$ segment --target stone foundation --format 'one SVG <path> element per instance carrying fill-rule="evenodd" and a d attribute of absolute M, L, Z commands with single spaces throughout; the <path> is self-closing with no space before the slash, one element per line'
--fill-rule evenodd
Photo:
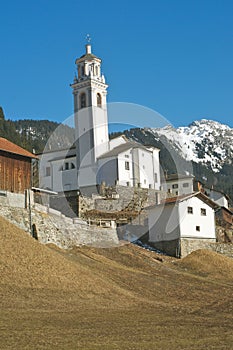
<path fill-rule="evenodd" d="M 182 258 L 186 256 L 192 252 L 193 251 L 200 249 L 206 249 L 219 253 L 223 254 L 229 257 L 233 258 L 233 244 L 231 243 L 220 243 L 210 239 L 183 239 L 185 238 L 181 239 L 181 256 Z"/>

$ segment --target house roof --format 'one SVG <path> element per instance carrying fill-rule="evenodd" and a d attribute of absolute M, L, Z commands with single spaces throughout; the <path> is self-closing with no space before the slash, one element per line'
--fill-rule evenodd
<path fill-rule="evenodd" d="M 118 146 L 107 152 L 103 154 L 99 157 L 97 158 L 100 159 L 107 158 L 116 156 L 121 153 L 126 151 L 132 148 L 138 148 L 143 149 L 150 152 L 150 150 L 141 144 L 136 142 L 128 141 L 127 142 Z"/>
<path fill-rule="evenodd" d="M 209 191 L 209 193 L 213 192 L 222 194 L 227 200 L 230 200 L 230 198 L 227 194 L 220 190 L 216 190 L 216 189 L 205 186 L 204 185 L 204 190 Z"/>
<path fill-rule="evenodd" d="M 189 174 L 190 175 L 184 174 L 170 174 L 169 176 L 168 174 L 164 180 L 164 182 L 174 181 L 184 179 L 192 179 L 196 178 L 194 176 Z"/>
<path fill-rule="evenodd" d="M 24 157 L 33 158 L 37 158 L 37 156 L 33 154 L 19 146 L 4 138 L 0 137 L 0 151 L 8 152 L 9 153 L 23 156 Z"/>
<path fill-rule="evenodd" d="M 161 204 L 148 207 L 145 209 L 151 209 L 157 207 L 165 206 L 173 204 L 180 203 L 189 199 L 195 197 L 199 198 L 201 200 L 214 209 L 220 208 L 219 207 L 219 205 L 217 204 L 208 197 L 201 192 L 195 192 L 188 195 L 177 196 L 175 197 L 170 198 L 166 198 Z"/>

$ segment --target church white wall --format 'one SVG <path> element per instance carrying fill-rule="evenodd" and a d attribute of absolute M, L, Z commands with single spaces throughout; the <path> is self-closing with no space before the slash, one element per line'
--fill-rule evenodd
<path fill-rule="evenodd" d="M 155 180 L 154 159 L 153 152 L 147 151 L 142 149 L 138 149 L 138 151 L 139 157 L 138 155 L 139 163 L 139 182 L 141 183 L 141 187 L 144 188 L 148 188 L 150 187 L 154 189 L 155 187 Z M 157 171 L 157 181 L 158 183 L 159 178 L 158 177 L 158 172 L 160 171 Z M 159 184 L 157 183 L 157 187 L 159 187 Z"/>
<path fill-rule="evenodd" d="M 93 132 L 92 112 L 91 108 L 83 108 L 75 114 L 75 135 L 77 147 L 78 161 L 77 165 L 79 169 L 79 166 L 83 167 L 88 166 L 94 163 L 95 159 L 94 154 L 94 142 L 93 135 L 92 130 Z"/>
<path fill-rule="evenodd" d="M 77 177 L 76 172 L 77 174 L 76 163 L 76 157 L 72 157 L 64 160 L 59 160 L 51 162 L 52 172 L 51 181 L 52 185 L 52 189 L 57 192 L 71 191 L 77 189 Z M 76 166 L 73 169 L 72 166 Z"/>
<path fill-rule="evenodd" d="M 131 149 L 119 154 L 117 158 L 118 158 L 118 177 L 119 185 L 126 186 L 133 186 L 133 162 Z M 129 163 L 129 169 L 127 168 L 126 163 Z"/>
<path fill-rule="evenodd" d="M 161 183 L 160 166 L 160 162 L 159 155 L 160 151 L 159 149 L 155 149 L 151 152 L 153 152 L 153 167 L 154 185 L 154 189 L 159 190 L 157 191 L 161 190 Z"/>
<path fill-rule="evenodd" d="M 215 231 L 215 214 L 213 209 L 203 201 L 196 197 L 193 197 L 184 201 L 179 204 L 180 229 L 182 239 L 183 238 L 208 238 L 214 239 L 216 238 Z M 193 214 L 188 214 L 188 207 L 193 207 Z M 206 209 L 206 216 L 201 215 L 201 209 Z M 196 230 L 197 226 L 200 227 L 200 231 Z"/>
<path fill-rule="evenodd" d="M 96 165 L 92 165 L 85 167 L 81 167 L 78 171 L 78 188 L 84 187 L 95 186 L 97 183 L 97 163 Z"/>
<path fill-rule="evenodd" d="M 105 182 L 107 186 L 111 186 L 115 185 L 117 180 L 118 180 L 118 161 L 117 157 L 111 157 L 107 158 L 101 159 L 98 161 L 98 168 L 97 179 L 97 183 L 100 184 L 103 182 Z"/>
<path fill-rule="evenodd" d="M 109 150 L 111 150 L 116 147 L 126 143 L 127 142 L 125 138 L 122 136 L 118 136 L 120 137 L 117 137 L 109 141 Z"/>
<path fill-rule="evenodd" d="M 95 161 L 96 161 L 98 157 L 105 153 L 109 150 L 109 145 L 108 128 L 107 113 L 106 109 L 94 106 L 93 108 L 92 106 L 93 112 L 93 120 L 94 130 L 93 128 L 94 135 L 95 155 Z"/>
<path fill-rule="evenodd" d="M 51 152 L 45 153 L 39 155 L 39 186 L 42 188 L 46 188 L 50 189 L 54 191 L 60 191 L 61 187 L 62 186 L 57 184 L 61 181 L 56 179 L 59 178 L 60 174 L 56 169 L 54 171 L 53 166 L 53 159 L 60 158 L 62 158 L 61 159 L 57 161 L 58 167 L 63 165 L 66 156 L 68 151 L 67 149 L 64 150 L 59 150 Z M 75 156 L 67 159 L 69 160 L 66 161 L 72 161 L 75 165 L 76 167 L 76 158 Z M 77 184 L 75 184 L 76 174 L 75 172 L 74 180 L 71 183 L 72 187 L 76 187 L 77 189 Z"/>

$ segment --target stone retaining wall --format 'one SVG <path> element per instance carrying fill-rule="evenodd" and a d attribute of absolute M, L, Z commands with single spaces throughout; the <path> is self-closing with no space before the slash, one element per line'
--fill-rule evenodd
<path fill-rule="evenodd" d="M 102 247 L 108 247 L 118 245 L 119 242 L 116 229 L 109 227 L 98 227 L 90 226 L 84 221 L 78 218 L 72 219 L 66 217 L 57 211 L 53 211 L 53 214 L 48 212 L 48 208 L 41 205 L 36 205 L 36 207 L 31 210 L 31 217 L 29 211 L 29 210 L 21 208 L 12 208 L 14 207 L 0 205 L 0 215 L 8 220 L 15 225 L 31 234 L 30 229 L 30 221 L 37 236 L 40 242 L 45 244 L 52 243 L 64 249 L 70 248 L 73 246 L 88 245 Z"/>
<path fill-rule="evenodd" d="M 181 239 L 181 256 L 182 258 L 189 254 L 193 251 L 200 249 L 206 249 L 220 253 L 232 258 L 233 258 L 233 244 L 231 243 L 224 243 L 214 242 L 213 240 L 195 239 Z"/>

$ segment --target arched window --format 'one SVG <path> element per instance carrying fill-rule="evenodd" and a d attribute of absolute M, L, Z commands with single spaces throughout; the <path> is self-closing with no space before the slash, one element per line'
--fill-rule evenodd
<path fill-rule="evenodd" d="M 85 108 L 86 106 L 86 94 L 84 93 L 83 92 L 80 96 L 80 108 Z"/>
<path fill-rule="evenodd" d="M 97 93 L 97 105 L 98 107 L 102 107 L 102 98 L 100 93 Z"/>

